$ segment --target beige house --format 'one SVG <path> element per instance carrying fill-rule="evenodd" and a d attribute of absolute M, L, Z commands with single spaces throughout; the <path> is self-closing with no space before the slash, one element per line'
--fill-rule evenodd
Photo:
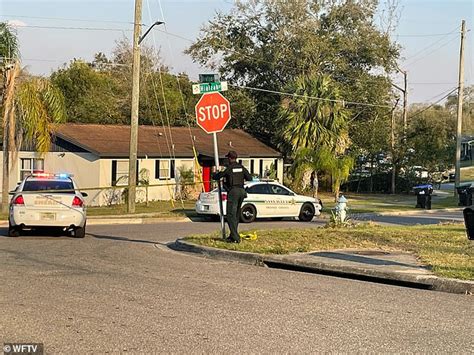
<path fill-rule="evenodd" d="M 42 156 L 36 152 L 23 149 L 14 157 L 10 177 L 10 189 L 14 189 L 19 181 L 33 172 L 69 173 L 73 175 L 80 189 L 88 189 L 87 204 L 92 205 L 102 205 L 120 202 L 122 192 L 121 185 L 127 185 L 130 127 L 121 125 L 63 124 L 58 126 L 50 151 Z M 210 177 L 214 165 L 212 135 L 208 135 L 201 128 L 176 127 L 166 128 L 150 126 L 139 126 L 138 169 L 141 178 L 148 177 L 148 200 L 168 200 L 175 197 L 179 190 L 180 170 L 193 170 L 196 191 L 207 191 L 211 188 Z M 271 175 L 282 182 L 283 176 L 283 161 L 281 154 L 241 130 L 227 129 L 218 135 L 218 143 L 221 163 L 225 163 L 225 154 L 230 150 L 237 151 L 242 164 L 253 174 L 260 177 L 267 177 Z M 137 192 L 137 201 L 143 201 L 146 197 L 146 190 L 142 185 Z M 199 163 L 195 165 L 195 157 Z"/>

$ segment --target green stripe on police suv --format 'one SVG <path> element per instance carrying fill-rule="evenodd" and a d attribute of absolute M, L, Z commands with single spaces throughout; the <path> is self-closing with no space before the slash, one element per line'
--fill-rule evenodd
<path fill-rule="evenodd" d="M 297 200 L 263 200 L 265 201 L 259 200 L 245 200 L 245 203 L 264 204 L 298 204 L 306 202 L 310 202 L 309 201 Z"/>

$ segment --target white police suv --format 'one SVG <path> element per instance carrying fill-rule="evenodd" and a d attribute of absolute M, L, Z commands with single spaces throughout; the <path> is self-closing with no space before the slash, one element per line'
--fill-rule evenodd
<path fill-rule="evenodd" d="M 24 179 L 11 194 L 13 195 L 10 202 L 8 236 L 15 237 L 19 235 L 23 229 L 34 229 L 48 227 L 57 227 L 71 235 L 78 238 L 83 238 L 85 235 L 86 221 L 86 209 L 83 198 L 88 194 L 79 192 L 75 183 L 69 175 L 65 174 L 56 174 L 38 173 L 29 176 Z"/>
<path fill-rule="evenodd" d="M 257 218 L 275 218 L 298 217 L 300 221 L 311 221 L 315 215 L 318 216 L 322 208 L 320 201 L 314 198 L 301 195 L 298 195 L 283 185 L 272 181 L 259 181 L 247 183 L 244 187 L 248 196 L 244 200 L 242 206 L 240 220 L 245 223 L 251 223 Z M 220 215 L 219 209 L 218 190 L 214 188 L 213 192 L 201 193 L 195 205 L 196 212 L 201 215 L 216 216 Z M 226 213 L 226 207 L 227 193 L 222 191 L 224 214 Z"/>

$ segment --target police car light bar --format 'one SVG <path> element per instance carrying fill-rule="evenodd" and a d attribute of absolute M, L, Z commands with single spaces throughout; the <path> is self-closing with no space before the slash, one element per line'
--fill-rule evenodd
<path fill-rule="evenodd" d="M 65 179 L 73 177 L 73 175 L 72 174 L 64 173 L 52 174 L 54 173 L 46 173 L 43 172 L 39 173 L 34 173 L 30 175 L 31 177 L 44 178 L 56 178 Z"/>

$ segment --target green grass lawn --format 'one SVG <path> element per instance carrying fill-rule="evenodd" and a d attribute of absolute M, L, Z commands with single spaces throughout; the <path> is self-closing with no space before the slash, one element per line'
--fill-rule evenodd
<path fill-rule="evenodd" d="M 273 230 L 257 231 L 258 237 L 256 241 L 243 240 L 240 244 L 232 244 L 224 242 L 218 234 L 193 236 L 186 239 L 192 242 L 207 246 L 232 250 L 268 254 L 282 254 L 340 249 L 377 249 L 389 251 L 403 251 L 413 253 L 418 256 L 421 262 L 429 266 L 436 275 L 446 277 L 470 280 L 474 280 L 474 242 L 467 240 L 464 224 L 447 224 L 432 226 L 413 226 L 393 227 L 379 226 L 371 224 L 365 224 L 350 228 L 316 228 L 300 230 Z"/>
<path fill-rule="evenodd" d="M 364 213 L 381 212 L 394 211 L 415 210 L 416 200 L 416 195 L 400 194 L 393 195 L 387 194 L 368 194 L 342 193 L 348 200 L 348 207 L 351 213 Z M 433 196 L 432 201 L 432 209 L 457 207 L 458 198 L 451 195 L 445 196 Z M 332 194 L 324 193 L 320 193 L 318 197 L 322 200 L 324 207 L 324 211 L 328 212 L 335 207 L 334 197 Z"/>

